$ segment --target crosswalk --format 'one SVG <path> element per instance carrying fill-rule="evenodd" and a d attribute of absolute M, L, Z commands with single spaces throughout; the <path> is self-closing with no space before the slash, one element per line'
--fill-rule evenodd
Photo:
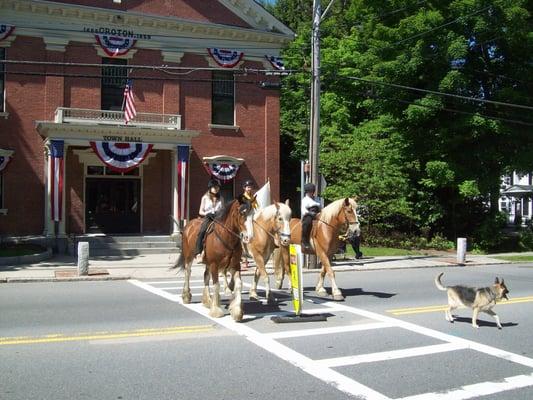
<path fill-rule="evenodd" d="M 335 318 L 330 319 L 337 325 L 318 326 L 306 324 L 299 329 L 290 329 L 295 326 L 277 326 L 273 329 L 271 323 L 269 329 L 265 329 L 265 325 L 250 323 L 237 323 L 228 316 L 221 318 L 210 318 L 207 310 L 199 301 L 204 284 L 200 281 L 191 281 L 191 289 L 193 293 L 193 303 L 184 305 L 181 299 L 181 289 L 183 282 L 178 280 L 144 282 L 130 279 L 131 284 L 169 300 L 181 304 L 189 309 L 242 336 L 254 344 L 299 368 L 307 373 L 349 395 L 372 400 L 391 400 L 392 398 L 369 386 L 359 382 L 348 374 L 342 367 L 371 364 L 453 352 L 472 351 L 519 365 L 526 373 L 502 378 L 497 380 L 482 382 L 451 388 L 449 390 L 423 393 L 397 398 L 399 400 L 468 399 L 533 386 L 533 359 L 524 356 L 424 327 L 402 320 L 336 302 L 315 300 L 311 298 L 306 299 L 305 314 L 323 314 L 342 316 L 343 324 L 337 323 Z M 383 351 L 358 354 L 350 354 L 339 357 L 313 358 L 294 349 L 286 339 L 305 338 L 320 335 L 338 335 L 353 332 L 375 331 L 381 333 L 393 329 L 398 329 L 430 338 L 435 344 Z M 292 311 L 279 309 L 245 314 L 244 321 L 253 321 L 271 316 L 290 315 Z M 289 299 L 288 293 L 278 291 L 279 295 Z M 354 348 L 346 349 L 346 353 L 352 352 Z"/>

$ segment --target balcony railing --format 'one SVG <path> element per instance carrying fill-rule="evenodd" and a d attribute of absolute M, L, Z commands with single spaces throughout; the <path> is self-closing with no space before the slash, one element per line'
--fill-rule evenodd
<path fill-rule="evenodd" d="M 124 111 L 101 110 L 58 107 L 55 113 L 55 123 L 62 123 L 95 124 L 101 125 L 128 126 L 149 128 L 170 129 L 181 130 L 181 115 L 169 114 L 141 113 L 137 113 L 136 117 L 126 125 L 124 119 Z"/>

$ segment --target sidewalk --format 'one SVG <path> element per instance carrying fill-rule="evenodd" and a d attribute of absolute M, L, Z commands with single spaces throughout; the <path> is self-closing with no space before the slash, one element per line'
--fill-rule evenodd
<path fill-rule="evenodd" d="M 165 254 L 154 255 L 104 257 L 95 257 L 89 259 L 89 276 L 78 276 L 76 257 L 64 255 L 56 255 L 47 260 L 31 264 L 8 265 L 0 266 L 0 283 L 19 282 L 108 280 L 141 279 L 175 279 L 181 277 L 183 273 L 178 276 L 176 269 L 169 269 L 175 262 L 177 254 Z M 332 262 L 335 271 L 361 271 L 370 270 L 458 266 L 454 253 L 447 253 L 442 255 L 420 256 L 368 257 L 358 260 L 341 260 Z M 504 264 L 509 262 L 489 256 L 466 255 L 466 266 L 494 264 Z M 204 268 L 203 264 L 193 264 L 192 274 L 195 278 L 203 277 Z M 242 271 L 242 275 L 252 275 L 256 269 L 251 261 L 250 266 L 247 270 Z M 272 266 L 271 261 L 267 266 L 267 271 L 272 274 Z M 303 273 L 315 273 L 319 271 L 304 269 Z"/>

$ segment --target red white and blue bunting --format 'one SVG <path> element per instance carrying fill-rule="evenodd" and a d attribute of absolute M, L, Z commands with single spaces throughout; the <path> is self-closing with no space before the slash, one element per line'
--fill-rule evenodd
<path fill-rule="evenodd" d="M 239 169 L 240 165 L 237 164 L 227 163 L 207 162 L 206 166 L 210 174 L 214 176 L 223 182 L 227 182 L 235 178 Z"/>
<path fill-rule="evenodd" d="M 11 160 L 11 157 L 6 155 L 1 155 L 0 158 L 0 172 L 2 172 L 7 166 Z"/>
<path fill-rule="evenodd" d="M 175 219 L 178 220 L 183 219 L 187 219 L 188 193 L 188 177 L 189 163 L 190 145 L 178 145 L 177 148 L 177 197 L 176 199 L 177 203 Z"/>
<path fill-rule="evenodd" d="M 132 49 L 136 42 L 136 39 L 130 37 L 114 36 L 108 35 L 98 34 L 95 35 L 97 43 L 101 46 L 103 50 L 108 56 L 112 57 L 125 55 Z"/>
<path fill-rule="evenodd" d="M 216 63 L 220 66 L 224 68 L 232 68 L 236 66 L 240 62 L 243 57 L 244 53 L 240 51 L 235 50 L 212 48 L 208 48 L 207 50 Z"/>
<path fill-rule="evenodd" d="M 266 58 L 270 63 L 276 70 L 285 70 L 285 67 L 282 58 L 280 57 L 265 55 Z"/>
<path fill-rule="evenodd" d="M 5 39 L 11 35 L 15 28 L 15 26 L 6 24 L 0 24 L 0 41 L 4 40 Z"/>
<path fill-rule="evenodd" d="M 152 148 L 154 144 L 138 143 L 130 143 L 108 142 L 99 141 L 95 142 L 90 142 L 91 147 L 103 163 L 112 170 L 123 173 L 127 172 L 139 166 L 145 159 Z"/>

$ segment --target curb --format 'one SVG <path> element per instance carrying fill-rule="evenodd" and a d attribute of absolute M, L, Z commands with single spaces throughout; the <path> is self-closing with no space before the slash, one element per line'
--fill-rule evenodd
<path fill-rule="evenodd" d="M 83 276 L 63 278 L 47 277 L 22 277 L 4 278 L 0 280 L 0 283 L 24 283 L 47 282 L 71 282 L 94 281 L 104 281 L 127 280 L 132 279 L 132 277 L 128 275 L 129 276 Z"/>

